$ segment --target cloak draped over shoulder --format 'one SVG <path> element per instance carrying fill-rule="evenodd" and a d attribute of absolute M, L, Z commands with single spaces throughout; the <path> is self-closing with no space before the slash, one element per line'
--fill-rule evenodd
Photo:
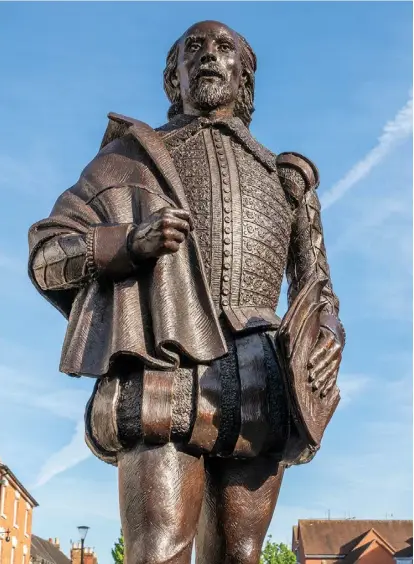
<path fill-rule="evenodd" d="M 90 279 L 81 288 L 58 290 L 42 290 L 33 276 L 33 261 L 36 254 L 48 240 L 67 234 L 87 235 L 89 229 L 97 225 L 141 223 L 152 213 L 166 206 L 176 206 L 174 196 L 150 159 L 134 137 L 127 131 L 125 135 L 112 141 L 104 147 L 82 173 L 78 182 L 59 197 L 49 217 L 34 224 L 29 230 L 29 276 L 39 292 L 69 320 L 61 356 L 60 371 L 74 376 L 102 377 L 110 371 L 120 356 L 134 358 L 149 369 L 170 370 L 187 362 L 205 364 L 226 355 L 227 349 L 206 281 L 195 234 L 190 234 L 177 253 L 160 257 L 157 261 L 144 264 L 125 280 L 108 280 Z"/>

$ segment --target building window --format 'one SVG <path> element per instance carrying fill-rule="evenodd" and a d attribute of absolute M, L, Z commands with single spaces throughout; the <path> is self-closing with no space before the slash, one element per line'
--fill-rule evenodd
<path fill-rule="evenodd" d="M 3 517 L 7 517 L 4 513 L 5 507 L 6 489 L 8 484 L 6 480 L 4 479 L 0 481 L 0 515 Z"/>
<path fill-rule="evenodd" d="M 24 533 L 27 537 L 28 535 L 27 530 L 28 522 L 28 518 L 29 510 L 26 505 L 25 517 L 24 524 Z"/>
<path fill-rule="evenodd" d="M 18 528 L 18 524 L 17 522 L 18 516 L 19 500 L 20 499 L 16 498 L 14 504 L 14 511 L 13 526 L 16 528 Z"/>

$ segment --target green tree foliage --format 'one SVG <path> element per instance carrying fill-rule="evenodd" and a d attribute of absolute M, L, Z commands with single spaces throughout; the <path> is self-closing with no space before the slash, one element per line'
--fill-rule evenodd
<path fill-rule="evenodd" d="M 115 542 L 114 547 L 111 552 L 112 553 L 112 557 L 115 564 L 123 564 L 124 560 L 124 540 L 122 530 L 121 531 L 120 536 L 117 542 Z"/>
<path fill-rule="evenodd" d="M 296 558 L 294 554 L 285 544 L 281 543 L 275 543 L 271 541 L 271 534 L 269 537 L 264 548 L 263 548 L 261 557 L 260 564 L 296 564 Z"/>

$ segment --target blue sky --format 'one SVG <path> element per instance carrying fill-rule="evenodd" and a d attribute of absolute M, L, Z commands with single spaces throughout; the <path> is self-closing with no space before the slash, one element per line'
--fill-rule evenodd
<path fill-rule="evenodd" d="M 0 124 L 0 184 L 3 211 L 0 226 L 1 305 L 0 328 L 0 377 L 2 425 L 0 435 L 0 457 L 30 489 L 40 505 L 34 516 L 34 533 L 44 537 L 60 537 L 65 551 L 76 537 L 78 523 L 91 526 L 86 543 L 96 548 L 100 564 L 111 564 L 110 549 L 119 532 L 116 471 L 92 457 L 83 442 L 83 412 L 93 381 L 72 379 L 57 372 L 65 320 L 35 292 L 26 275 L 27 231 L 30 224 L 48 214 L 57 196 L 76 181 L 81 170 L 96 155 L 110 111 L 131 115 L 156 126 L 164 121 L 168 105 L 161 85 L 166 50 L 187 27 L 198 20 L 219 19 L 246 36 L 258 55 L 256 110 L 251 129 L 257 138 L 275 152 L 294 150 L 311 158 L 320 169 L 325 236 L 335 289 L 341 300 L 341 316 L 349 335 L 339 380 L 343 399 L 324 438 L 323 448 L 311 464 L 288 470 L 270 531 L 275 539 L 289 543 L 292 525 L 300 518 L 348 517 L 365 518 L 412 518 L 412 242 L 412 4 L 391 2 L 222 3 L 45 3 L 0 3 Z M 283 313 L 286 301 L 282 299 L 278 310 Z"/>

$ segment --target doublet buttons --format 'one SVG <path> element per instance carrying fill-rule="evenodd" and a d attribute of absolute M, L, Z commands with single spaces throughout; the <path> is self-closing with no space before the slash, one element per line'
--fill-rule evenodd
<path fill-rule="evenodd" d="M 229 306 L 230 282 L 231 277 L 229 273 L 231 269 L 232 241 L 231 233 L 232 213 L 232 208 L 231 204 L 232 200 L 228 165 L 220 132 L 216 129 L 212 129 L 213 140 L 216 151 L 220 174 L 222 190 L 224 235 L 223 242 L 223 272 L 221 282 L 221 302 L 223 306 Z"/>

